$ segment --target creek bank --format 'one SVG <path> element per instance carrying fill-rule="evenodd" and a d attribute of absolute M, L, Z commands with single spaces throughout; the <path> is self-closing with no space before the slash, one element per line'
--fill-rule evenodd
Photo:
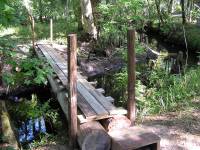
<path fill-rule="evenodd" d="M 153 25 L 148 27 L 147 30 L 147 34 L 150 35 L 157 35 L 163 41 L 172 45 L 178 46 L 183 48 L 184 51 L 186 48 L 184 34 L 184 30 L 182 24 L 178 23 L 174 23 L 172 24 L 167 24 L 163 26 L 159 29 L 157 25 Z M 186 24 L 185 27 L 185 33 L 189 51 L 189 53 L 195 53 L 200 51 L 200 27 L 194 24 Z"/>

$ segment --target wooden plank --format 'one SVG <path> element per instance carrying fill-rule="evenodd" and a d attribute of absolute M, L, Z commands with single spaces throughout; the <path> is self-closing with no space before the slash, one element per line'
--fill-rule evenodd
<path fill-rule="evenodd" d="M 98 115 L 108 115 L 108 113 L 103 106 L 99 104 L 96 100 L 89 92 L 89 91 L 86 90 L 82 84 L 77 84 L 78 91 L 81 95 L 82 93 L 82 95 L 88 103 L 94 110 Z"/>
<path fill-rule="evenodd" d="M 145 129 L 140 127 L 129 127 L 131 128 L 126 128 L 119 130 L 114 130 L 110 132 L 109 133 L 110 136 L 112 140 L 112 146 L 111 150 L 133 150 L 144 147 L 145 146 L 155 144 L 159 146 L 160 141 L 160 137 L 159 137 L 153 133 L 152 132 L 148 132 L 146 128 Z M 160 150 L 158 149 L 153 149 L 156 150 Z M 159 148 L 158 146 L 157 148 Z"/>
<path fill-rule="evenodd" d="M 68 68 L 67 64 L 63 58 L 64 57 L 62 57 L 57 53 L 56 52 L 54 49 L 55 48 L 53 48 L 49 45 L 45 45 L 44 49 L 45 47 L 45 49 L 49 54 L 55 61 L 56 64 L 62 69 L 67 69 Z"/>
<path fill-rule="evenodd" d="M 97 114 L 94 110 L 88 103 L 84 102 L 85 101 L 81 93 L 78 92 L 78 101 L 77 103 L 80 109 L 84 114 L 84 115 L 86 118 L 87 119 L 98 118 L 97 115 Z M 57 74 L 59 69 L 60 71 L 60 69 L 57 65 L 53 64 L 55 61 L 55 59 L 53 62 L 53 59 L 50 55 L 47 55 L 50 53 L 47 53 L 46 49 L 42 49 L 42 51 L 47 58 L 47 59 L 52 60 L 52 61 L 49 62 L 53 65 L 51 66 L 56 69 L 56 72 Z M 63 83 L 63 84 L 67 82 L 67 74 L 62 73 L 65 74 L 61 76 L 64 76 L 64 79 L 61 78 L 61 80 Z M 58 73 L 58 75 L 60 80 L 60 76 Z M 39 47 L 42 48 L 44 47 Z"/>
<path fill-rule="evenodd" d="M 106 99 L 112 103 L 114 103 L 114 98 L 110 96 L 107 96 Z"/>
<path fill-rule="evenodd" d="M 91 105 L 86 104 L 84 99 L 79 93 L 78 95 L 78 102 L 77 102 L 80 107 L 78 108 L 81 108 L 81 112 L 82 111 L 84 115 L 78 115 L 79 122 L 82 123 L 83 123 L 94 120 L 94 117 L 95 119 L 97 114 L 94 111 L 90 106 Z M 67 94 L 63 91 L 59 91 L 58 87 L 59 87 L 57 80 L 59 80 L 60 79 L 55 79 L 49 76 L 48 75 L 48 79 L 50 83 L 54 93 L 55 93 L 64 113 L 67 118 L 67 120 L 69 119 L 68 116 L 68 105 L 67 100 L 65 95 Z M 36 49 L 36 52 L 39 58 L 42 58 L 42 51 L 41 51 L 38 49 Z"/>
<path fill-rule="evenodd" d="M 99 93 L 104 94 L 105 94 L 105 90 L 103 88 L 99 88 L 97 89 L 96 89 Z"/>
<path fill-rule="evenodd" d="M 78 122 L 79 124 L 83 124 L 84 123 L 89 122 L 88 119 L 86 119 L 83 115 L 79 114 L 78 116 L 77 114 Z"/>
<path fill-rule="evenodd" d="M 92 87 L 92 90 L 90 90 L 91 94 L 97 99 L 100 104 L 104 106 L 105 109 L 109 111 L 109 114 L 126 114 L 127 112 L 126 110 L 121 108 L 117 108 L 109 102 L 107 101 L 105 97 L 92 86 L 88 83 L 88 81 L 83 79 L 83 78 L 80 74 L 79 72 L 78 75 L 78 83 L 77 83 L 79 86 L 79 80 L 82 84 L 82 81 L 84 81 L 83 86 L 84 84 L 84 87 L 88 90 L 87 86 L 85 86 L 85 82 L 91 89 Z M 54 61 L 58 61 L 57 65 L 61 68 L 63 68 L 62 70 L 64 73 L 65 75 L 67 72 L 67 65 L 61 64 L 65 61 L 63 59 L 59 54 L 55 53 L 55 50 L 53 48 L 49 47 L 48 53 L 49 53 L 54 60 Z M 81 81 L 80 79 L 81 77 Z M 81 92 L 80 94 L 82 94 Z M 93 108 L 94 110 L 94 107 Z"/>
<path fill-rule="evenodd" d="M 104 115 L 106 114 L 107 116 L 108 112 L 105 109 L 105 108 L 100 105 L 95 99 L 94 96 L 91 95 L 87 90 L 86 88 L 85 90 L 85 86 L 79 85 L 82 83 L 78 82 L 81 80 L 78 80 L 77 86 L 79 91 L 79 94 L 83 96 L 88 103 L 93 109 L 96 113 L 96 114 L 100 115 Z M 57 63 L 61 69 L 61 66 L 63 69 L 64 67 L 66 72 L 67 72 L 66 67 L 67 69 L 67 65 L 62 64 L 63 61 L 64 63 L 63 58 L 62 58 L 57 54 L 51 52 L 54 50 L 50 49 L 52 50 L 49 50 L 49 54 L 53 57 L 54 57 L 55 62 L 56 61 L 59 61 L 59 63 Z M 78 78 L 82 78 L 79 76 L 81 76 L 78 72 Z M 80 89 L 81 89 L 83 90 L 80 90 L 84 92 L 80 92 L 79 88 Z M 86 80 L 85 80 L 86 82 L 88 81 Z M 84 95 L 86 94 L 87 96 Z M 90 100 L 91 99 L 93 100 Z"/>
<path fill-rule="evenodd" d="M 57 82 L 56 82 L 54 78 L 48 75 L 47 77 L 52 88 L 54 93 L 55 93 L 55 95 L 64 113 L 67 120 L 69 119 L 68 114 L 68 106 L 67 97 L 68 97 L 66 92 L 64 91 L 59 91 L 58 87 L 59 87 Z M 39 58 L 42 58 L 42 53 L 41 49 L 36 49 L 36 54 L 37 54 Z"/>
<path fill-rule="evenodd" d="M 45 46 L 44 50 L 42 50 L 48 53 L 51 58 L 52 58 L 59 68 L 63 68 L 62 70 L 64 75 L 67 76 L 66 73 L 67 75 L 67 65 L 64 65 L 64 60 L 59 54 L 55 53 L 54 49 L 50 47 L 50 50 L 49 48 L 47 52 L 47 46 L 48 46 L 49 45 Z M 101 115 L 105 116 L 103 115 L 107 114 L 105 115 L 112 114 L 119 114 L 118 112 L 122 112 L 120 114 L 126 114 L 126 109 L 125 111 L 121 111 L 121 109 L 116 109 L 118 108 L 113 109 L 111 113 L 110 112 L 108 113 L 105 108 L 99 105 L 103 105 L 101 103 L 99 104 L 98 105 L 99 101 L 96 102 L 87 102 L 96 113 L 96 114 Z M 81 107 L 81 105 L 84 106 L 82 102 L 78 103 L 78 105 L 83 113 L 84 113 L 87 119 L 89 116 L 88 112 L 86 110 L 86 106 L 85 108 Z M 87 91 L 86 87 L 84 86 L 79 85 L 81 86 L 78 85 L 82 83 L 79 83 L 80 80 L 78 80 L 78 82 L 77 84 L 79 88 L 80 86 L 84 88 L 83 91 Z M 90 98 L 91 96 L 93 100 L 91 101 L 96 101 L 96 97 L 98 96 L 95 97 L 94 95 L 96 94 L 92 95 L 89 91 Z M 86 92 L 79 92 L 80 96 L 81 95 L 87 100 L 89 99 L 86 97 L 84 97 L 85 93 Z M 78 72 L 78 79 L 81 79 L 79 78 L 83 79 L 83 78 Z M 103 97 L 100 98 L 102 98 L 104 97 L 104 101 L 106 101 L 106 99 L 102 94 Z M 100 111 L 99 107 L 102 107 L 100 108 L 104 111 Z M 89 84 L 86 79 L 85 82 Z M 111 104 L 111 105 L 113 108 L 115 107 Z M 94 117 L 94 113 L 93 116 L 90 117 Z M 97 117 L 95 118 L 99 118 L 101 117 Z M 58 61 L 60 62 L 55 62 Z M 90 86 L 92 87 L 91 84 Z M 105 113 L 106 111 L 107 113 Z M 94 89 L 95 91 L 95 88 Z"/>
<path fill-rule="evenodd" d="M 67 83 L 67 77 L 66 76 L 62 71 L 55 63 L 55 62 L 45 49 L 44 49 L 42 45 L 38 45 L 38 46 L 46 58 L 47 58 L 47 62 L 51 65 L 55 72 L 58 76 L 61 81 L 62 81 L 63 85 L 65 85 L 66 87 Z"/>
<path fill-rule="evenodd" d="M 81 96 L 85 99 L 88 104 L 84 103 L 83 102 L 83 101 L 78 102 L 78 107 L 79 105 L 81 110 L 85 115 L 86 117 L 87 118 L 94 117 L 94 115 L 102 115 L 100 116 L 108 115 L 108 113 L 105 109 L 105 108 L 100 105 L 95 99 L 87 90 L 84 86 L 80 85 L 79 81 L 77 84 L 78 92 L 79 90 L 78 94 L 80 98 Z M 54 57 L 55 61 L 57 60 L 58 62 L 58 60 L 63 63 L 62 58 L 56 58 L 54 54 L 54 53 L 51 52 L 51 50 L 49 50 L 49 54 L 53 57 Z M 65 75 L 66 77 L 67 71 L 67 66 L 61 63 L 56 63 L 60 66 L 64 68 L 62 69 L 66 69 L 61 71 L 65 71 L 66 74 Z M 92 116 L 89 117 L 88 110 L 87 112 L 86 107 L 90 110 L 91 110 L 91 112 Z M 80 90 L 84 92 L 80 92 L 79 88 L 83 90 Z M 80 78 L 81 78 L 79 73 L 78 76 Z M 85 93 L 86 91 L 87 95 Z M 87 106 L 85 105 L 90 105 L 88 106 Z M 84 107 L 80 107 L 82 106 L 84 106 Z M 57 56 L 59 57 L 58 54 Z M 91 106 L 92 107 L 88 107 L 90 106 Z M 91 99 L 93 100 L 90 100 Z"/>
<path fill-rule="evenodd" d="M 125 109 L 121 108 L 116 108 L 112 103 L 107 100 L 105 96 L 104 96 L 99 92 L 92 86 L 86 81 L 88 80 L 83 79 L 79 79 L 80 83 L 90 92 L 103 107 L 108 111 L 110 115 L 121 114 L 125 114 L 128 112 Z"/>
<path fill-rule="evenodd" d="M 97 115 L 96 113 L 91 106 L 87 104 L 83 97 L 83 96 L 78 93 L 78 103 L 77 103 L 80 110 L 82 111 L 86 118 L 87 119 L 95 118 Z"/>
<path fill-rule="evenodd" d="M 54 53 L 50 52 L 53 50 L 49 49 L 46 48 L 48 48 L 45 44 L 45 47 L 44 45 L 42 50 L 47 56 L 48 54 L 49 59 L 51 59 L 53 61 L 54 65 L 54 66 L 57 70 L 56 69 L 57 73 L 59 68 L 59 72 L 60 70 L 64 75 L 67 80 L 68 69 L 67 71 L 67 63 L 65 63 L 63 62 L 64 60 L 63 61 L 61 57 L 59 61 L 55 56 Z M 65 66 L 66 69 L 64 73 L 62 69 L 61 70 L 62 66 Z M 65 82 L 67 81 L 63 82 L 64 85 L 68 84 Z M 60 62 L 61 60 L 62 62 Z"/>

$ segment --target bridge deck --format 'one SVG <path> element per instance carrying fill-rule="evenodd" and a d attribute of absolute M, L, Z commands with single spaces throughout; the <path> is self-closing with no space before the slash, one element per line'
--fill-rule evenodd
<path fill-rule="evenodd" d="M 84 79 L 82 75 L 78 72 L 77 89 L 78 95 L 77 104 L 79 109 L 82 113 L 83 118 L 85 121 L 98 120 L 111 117 L 113 115 L 122 114 L 126 114 L 127 112 L 125 109 L 121 108 L 117 108 L 100 92 L 96 89 L 85 79 Z M 37 44 L 38 49 L 36 50 L 37 54 L 45 56 L 45 57 L 47 61 L 51 66 L 64 86 L 67 87 L 67 79 L 68 73 L 67 75 L 68 69 L 67 62 L 51 45 L 45 44 Z"/>

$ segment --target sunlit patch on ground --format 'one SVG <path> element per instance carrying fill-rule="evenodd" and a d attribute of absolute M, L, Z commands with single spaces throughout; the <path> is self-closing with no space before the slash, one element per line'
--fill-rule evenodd
<path fill-rule="evenodd" d="M 189 109 L 191 110 L 186 110 L 184 111 L 165 114 L 157 116 L 146 117 L 143 121 L 143 126 L 156 134 L 161 137 L 161 150 L 199 150 L 200 148 L 200 110 L 198 109 Z M 200 102 L 196 98 L 195 102 Z"/>

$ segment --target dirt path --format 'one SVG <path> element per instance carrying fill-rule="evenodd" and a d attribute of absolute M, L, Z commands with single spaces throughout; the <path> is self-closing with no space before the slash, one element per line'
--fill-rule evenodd
<path fill-rule="evenodd" d="M 164 115 L 148 117 L 145 118 L 142 123 L 143 124 L 142 126 L 149 129 L 151 131 L 155 133 L 161 137 L 161 150 L 200 150 L 200 110 L 189 110 L 189 111 L 174 113 L 169 113 Z"/>

